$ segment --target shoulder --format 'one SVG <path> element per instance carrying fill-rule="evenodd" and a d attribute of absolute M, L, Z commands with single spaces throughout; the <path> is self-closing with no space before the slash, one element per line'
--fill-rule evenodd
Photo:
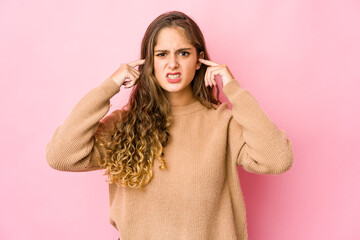
<path fill-rule="evenodd" d="M 106 133 L 113 132 L 116 128 L 117 123 L 120 121 L 121 115 L 123 111 L 124 110 L 115 110 L 103 118 L 99 123 L 99 125 L 97 131 L 98 135 L 100 133 Z"/>
<path fill-rule="evenodd" d="M 206 111 L 208 116 L 209 116 L 216 121 L 222 123 L 226 123 L 230 121 L 232 117 L 232 113 L 230 109 L 229 108 L 229 104 L 226 102 L 224 102 L 219 105 L 212 104 L 214 108 L 208 109 Z"/>
<path fill-rule="evenodd" d="M 106 116 L 101 120 L 101 123 L 108 124 L 116 122 L 120 120 L 121 115 L 123 111 L 124 110 L 116 110 L 112 112 Z"/>

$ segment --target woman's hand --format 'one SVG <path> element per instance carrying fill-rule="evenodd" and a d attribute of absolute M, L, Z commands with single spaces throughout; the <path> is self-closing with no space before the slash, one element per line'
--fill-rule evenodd
<path fill-rule="evenodd" d="M 145 60 L 141 59 L 127 64 L 121 64 L 119 68 L 110 76 L 111 79 L 121 87 L 124 84 L 125 88 L 129 88 L 133 86 L 140 75 L 140 72 L 135 68 L 138 66 L 144 64 Z"/>
<path fill-rule="evenodd" d="M 200 58 L 199 57 L 199 62 L 209 66 L 206 72 L 204 82 L 205 80 L 205 86 L 214 86 L 216 85 L 215 76 L 221 76 L 222 80 L 223 87 L 234 78 L 227 66 L 227 65 L 222 64 L 218 64 L 214 62 Z"/>

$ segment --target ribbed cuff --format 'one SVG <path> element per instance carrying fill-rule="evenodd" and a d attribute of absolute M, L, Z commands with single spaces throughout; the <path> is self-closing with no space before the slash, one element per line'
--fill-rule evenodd
<path fill-rule="evenodd" d="M 107 96 L 113 96 L 120 91 L 120 87 L 110 78 L 107 78 L 100 86 L 103 90 Z"/>
<path fill-rule="evenodd" d="M 239 83 L 236 79 L 232 79 L 231 81 L 226 84 L 223 88 L 223 91 L 227 97 L 230 101 L 231 103 L 231 101 L 239 91 L 240 90 L 242 90 L 247 91 L 241 87 Z"/>

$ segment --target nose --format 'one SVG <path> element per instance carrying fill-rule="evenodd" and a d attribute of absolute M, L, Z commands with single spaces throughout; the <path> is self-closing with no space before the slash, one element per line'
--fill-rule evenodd
<path fill-rule="evenodd" d="M 170 69 L 175 69 L 179 66 L 176 54 L 170 54 L 169 56 L 169 60 L 168 65 Z"/>

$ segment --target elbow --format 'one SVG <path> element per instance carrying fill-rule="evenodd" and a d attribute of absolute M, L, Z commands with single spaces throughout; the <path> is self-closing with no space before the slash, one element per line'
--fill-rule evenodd
<path fill-rule="evenodd" d="M 55 150 L 49 145 L 47 145 L 46 150 L 46 156 L 47 164 L 52 168 L 59 171 L 66 171 L 68 167 L 64 164 L 64 156 L 62 156 L 61 152 Z"/>
<path fill-rule="evenodd" d="M 290 143 L 285 149 L 280 150 L 279 147 L 276 151 L 272 150 L 262 154 L 263 157 L 258 156 L 258 158 L 250 157 L 252 156 L 248 152 L 244 151 L 239 155 L 239 158 L 242 159 L 241 164 L 245 170 L 255 173 L 264 174 L 280 174 L 288 171 L 292 167 L 293 161 L 293 153 L 292 148 Z M 254 160 L 258 159 L 260 160 Z"/>
<path fill-rule="evenodd" d="M 59 171 L 63 170 L 63 167 L 62 167 L 60 162 L 56 156 L 52 151 L 48 151 L 48 148 L 46 151 L 46 156 L 47 164 L 52 168 L 56 170 L 60 170 Z"/>
<path fill-rule="evenodd" d="M 288 171 L 292 167 L 293 163 L 293 155 L 292 148 L 289 149 L 289 150 L 279 155 L 278 160 L 275 165 L 273 169 L 273 174 L 281 174 Z"/>
<path fill-rule="evenodd" d="M 271 169 L 271 174 L 281 174 L 286 172 L 290 170 L 293 164 L 293 150 L 292 145 L 288 138 L 286 138 L 286 132 L 281 132 L 283 133 L 281 141 L 278 142 L 282 144 L 276 144 L 276 147 L 274 147 L 270 154 L 272 159 L 274 159 Z"/>
<path fill-rule="evenodd" d="M 275 174 L 281 174 L 288 171 L 292 167 L 293 161 L 292 157 L 287 159 L 283 160 L 280 165 L 276 168 Z"/>
<path fill-rule="evenodd" d="M 96 162 L 90 163 L 91 157 L 80 152 L 75 152 L 71 153 L 70 151 L 64 151 L 64 147 L 49 147 L 49 144 L 46 150 L 46 159 L 49 166 L 54 169 L 59 171 L 74 172 L 79 172 L 88 171 L 92 170 L 99 169 L 98 163 Z"/>
<path fill-rule="evenodd" d="M 75 166 L 67 162 L 70 162 L 65 160 L 67 159 L 65 158 L 61 158 L 60 156 L 52 155 L 47 153 L 46 156 L 47 162 L 50 167 L 55 170 L 62 171 L 71 172 L 75 170 L 76 169 Z"/>
<path fill-rule="evenodd" d="M 47 160 L 48 165 L 53 169 L 60 171 L 63 171 L 63 168 L 60 166 L 61 165 L 55 162 L 50 160 L 51 161 Z"/>

